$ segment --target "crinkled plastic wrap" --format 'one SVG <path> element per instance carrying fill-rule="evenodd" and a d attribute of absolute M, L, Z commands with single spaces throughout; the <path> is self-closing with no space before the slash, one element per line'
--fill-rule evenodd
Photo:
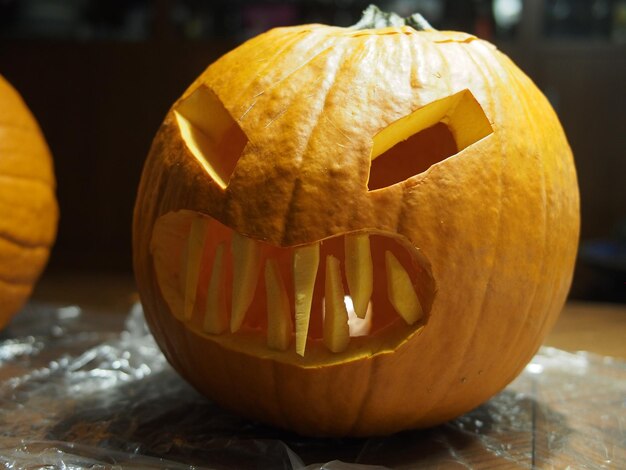
<path fill-rule="evenodd" d="M 195 392 L 170 368 L 146 328 L 139 305 L 128 316 L 87 312 L 75 307 L 56 308 L 32 303 L 0 337 L 0 463 L 7 468 L 130 468 L 275 469 L 474 468 L 626 468 L 626 362 L 585 354 L 571 354 L 543 347 L 516 382 L 481 407 L 449 423 L 432 429 L 406 432 L 387 437 L 364 439 L 317 439 L 305 438 L 249 421 L 222 410 Z"/>

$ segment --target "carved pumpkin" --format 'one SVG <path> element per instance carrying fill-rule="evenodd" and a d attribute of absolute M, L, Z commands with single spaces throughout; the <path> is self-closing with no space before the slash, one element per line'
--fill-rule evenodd
<path fill-rule="evenodd" d="M 433 425 L 470 410 L 506 386 L 533 356 L 562 308 L 571 280 L 579 227 L 577 182 L 571 152 L 554 110 L 529 78 L 490 44 L 466 33 L 434 31 L 368 10 L 377 27 L 369 27 L 367 19 L 352 29 L 315 25 L 275 29 L 250 40 L 212 64 L 173 105 L 155 139 L 144 169 L 135 209 L 134 258 L 137 281 L 149 325 L 171 364 L 196 388 L 229 409 L 278 426 L 313 435 L 371 435 Z"/>
<path fill-rule="evenodd" d="M 56 235 L 58 211 L 55 195 L 55 181 L 50 153 L 43 136 L 34 118 L 17 92 L 0 75 L 0 328 L 4 328 L 10 319 L 25 303 L 46 263 Z"/>

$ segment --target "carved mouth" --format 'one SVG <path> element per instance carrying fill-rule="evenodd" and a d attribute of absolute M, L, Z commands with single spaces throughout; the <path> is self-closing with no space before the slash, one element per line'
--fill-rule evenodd
<path fill-rule="evenodd" d="M 278 247 L 241 235 L 212 218 L 189 211 L 167 213 L 156 221 L 151 244 L 157 281 L 171 313 L 190 330 L 234 349 L 264 355 L 298 355 L 311 360 L 326 355 L 370 355 L 383 350 L 394 349 L 426 323 L 435 292 L 434 284 L 424 256 L 405 239 L 397 235 L 369 230 L 338 235 L 310 244 L 291 247 Z"/>

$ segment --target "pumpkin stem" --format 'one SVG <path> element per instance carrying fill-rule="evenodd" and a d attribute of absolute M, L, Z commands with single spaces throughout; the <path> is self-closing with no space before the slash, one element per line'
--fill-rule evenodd
<path fill-rule="evenodd" d="M 389 27 L 409 26 L 418 31 L 425 31 L 434 29 L 421 14 L 416 13 L 406 18 L 404 18 L 393 12 L 390 13 L 384 12 L 372 4 L 365 9 L 361 18 L 351 29 L 359 30 L 370 29 L 375 29 Z"/>

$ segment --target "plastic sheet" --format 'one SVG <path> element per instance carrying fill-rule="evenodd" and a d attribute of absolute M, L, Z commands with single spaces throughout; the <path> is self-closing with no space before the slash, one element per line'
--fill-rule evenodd
<path fill-rule="evenodd" d="M 309 439 L 258 424 L 225 412 L 198 394 L 171 370 L 146 328 L 139 305 L 128 316 L 87 312 L 75 307 L 56 308 L 33 303 L 0 335 L 0 463 L 6 468 L 103 468 L 236 469 L 259 468 L 328 470 L 394 468 L 626 468 L 626 362 L 581 353 L 572 354 L 544 347 L 515 382 L 486 404 L 450 423 L 428 430 L 410 431 L 387 437 L 364 439 Z"/>

